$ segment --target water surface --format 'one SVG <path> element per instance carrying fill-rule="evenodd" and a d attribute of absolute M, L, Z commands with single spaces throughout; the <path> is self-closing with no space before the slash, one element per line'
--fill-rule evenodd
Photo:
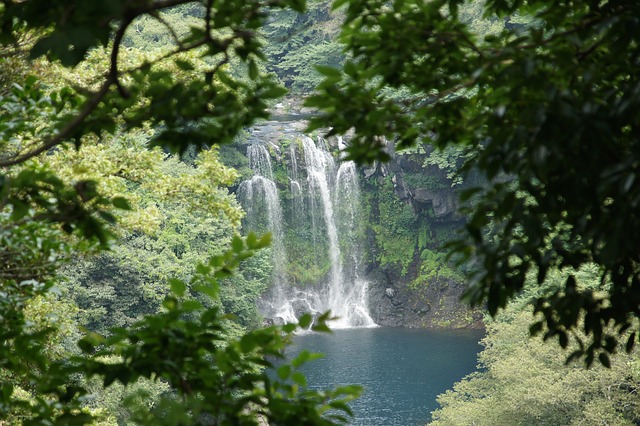
<path fill-rule="evenodd" d="M 355 414 L 354 425 L 373 426 L 402 426 L 423 425 L 430 420 L 430 412 L 437 408 L 436 396 L 450 388 L 455 382 L 476 369 L 476 357 L 481 348 L 478 342 L 484 333 L 476 330 L 453 331 L 388 328 L 337 329 L 331 334 L 321 334 L 313 333 L 297 336 L 294 344 L 288 352 L 293 356 L 303 349 L 324 353 L 325 357 L 307 364 L 303 370 L 307 377 L 310 387 L 323 389 L 348 384 L 361 384 L 364 388 L 363 395 L 351 404 Z"/>

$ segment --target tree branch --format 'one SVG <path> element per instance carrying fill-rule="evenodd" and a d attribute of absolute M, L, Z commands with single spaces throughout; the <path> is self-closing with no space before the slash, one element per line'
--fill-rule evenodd
<path fill-rule="evenodd" d="M 0 167 L 6 167 L 22 163 L 52 148 L 65 141 L 94 111 L 108 93 L 112 85 L 116 85 L 121 96 L 125 99 L 131 97 L 128 91 L 119 81 L 118 58 L 122 41 L 129 25 L 138 17 L 144 14 L 192 2 L 192 0 L 165 0 L 151 3 L 147 8 L 133 8 L 125 11 L 122 22 L 116 31 L 110 57 L 110 68 L 105 80 L 100 88 L 84 105 L 81 111 L 72 119 L 55 135 L 43 141 L 41 145 L 25 153 L 10 158 L 0 159 Z M 173 54 L 200 46 L 203 43 L 195 43 L 173 52 Z"/>
<path fill-rule="evenodd" d="M 0 160 L 0 167 L 6 167 L 22 163 L 36 156 L 61 143 L 70 136 L 73 132 L 97 107 L 100 102 L 104 99 L 110 88 L 115 83 L 109 76 L 99 91 L 94 94 L 85 104 L 82 110 L 70 121 L 54 136 L 47 139 L 38 147 L 26 153 L 7 159 Z"/>
<path fill-rule="evenodd" d="M 125 33 L 128 27 L 135 18 L 133 17 L 127 17 L 119 27 L 115 34 L 110 59 L 110 68 L 107 80 L 112 80 L 118 89 L 119 93 L 124 99 L 128 99 L 130 95 L 129 91 L 120 83 L 118 68 L 118 58 L 121 44 Z"/>
<path fill-rule="evenodd" d="M 124 11 L 121 22 L 114 34 L 113 43 L 110 54 L 109 70 L 99 90 L 90 96 L 81 110 L 54 135 L 43 140 L 40 145 L 24 153 L 0 160 L 0 167 L 6 167 L 22 163 L 62 143 L 71 136 L 94 111 L 109 92 L 111 87 L 115 85 L 121 97 L 127 100 L 131 95 L 126 87 L 121 84 L 120 76 L 142 69 L 146 64 L 136 66 L 123 71 L 119 69 L 118 64 L 119 54 L 126 30 L 136 18 L 146 14 L 150 14 L 167 26 L 178 43 L 178 48 L 158 58 L 154 62 L 160 62 L 180 53 L 189 51 L 213 43 L 225 56 L 224 60 L 213 69 L 217 70 L 222 64 L 229 62 L 229 54 L 227 50 L 235 37 L 221 41 L 213 38 L 211 33 L 212 29 L 212 11 L 214 0 L 207 0 L 205 21 L 206 33 L 204 37 L 187 45 L 181 43 L 177 35 L 170 25 L 155 13 L 160 10 L 194 2 L 193 0 L 160 0 L 141 7 L 132 6 Z"/>
<path fill-rule="evenodd" d="M 153 12 L 149 14 L 164 26 L 166 27 L 175 43 L 179 46 L 177 47 L 181 47 L 184 45 L 183 44 L 179 37 L 172 26 L 156 11 Z"/>

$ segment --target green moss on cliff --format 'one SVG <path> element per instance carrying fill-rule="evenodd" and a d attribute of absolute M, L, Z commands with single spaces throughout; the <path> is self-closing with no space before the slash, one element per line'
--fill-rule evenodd
<path fill-rule="evenodd" d="M 410 288 L 416 289 L 430 285 L 430 283 L 452 280 L 459 282 L 464 280 L 463 274 L 456 268 L 450 264 L 446 257 L 445 253 L 427 249 L 421 251 L 420 260 L 419 272 L 416 278 L 409 284 Z"/>
<path fill-rule="evenodd" d="M 373 232 L 377 249 L 375 253 L 375 260 L 383 267 L 391 266 L 400 270 L 402 276 L 406 275 L 409 267 L 413 260 L 417 242 L 416 225 L 416 217 L 410 205 L 396 197 L 390 177 L 386 177 L 377 182 L 369 191 L 369 195 L 366 199 L 366 206 L 369 210 L 371 219 L 369 226 Z"/>

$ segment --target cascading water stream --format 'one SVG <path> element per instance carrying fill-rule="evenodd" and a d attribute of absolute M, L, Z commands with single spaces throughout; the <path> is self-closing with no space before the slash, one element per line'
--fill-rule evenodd
<path fill-rule="evenodd" d="M 270 156 L 267 148 L 264 145 L 254 144 L 248 147 L 247 154 L 250 166 L 256 175 L 265 177 L 271 181 L 273 181 L 273 171 Z"/>
<path fill-rule="evenodd" d="M 302 215 L 303 205 L 303 193 L 299 178 L 298 164 L 296 151 L 295 149 L 295 145 L 291 145 L 289 150 L 290 162 L 289 176 L 290 182 L 290 189 L 293 201 L 293 217 L 299 217 Z"/>
<path fill-rule="evenodd" d="M 249 222 L 249 226 L 255 229 L 257 222 L 261 219 L 266 220 L 268 229 L 272 234 L 272 245 L 274 264 L 273 277 L 274 281 L 272 299 L 277 300 L 286 299 L 287 287 L 285 269 L 287 262 L 287 254 L 284 246 L 283 221 L 283 216 L 276 184 L 273 180 L 273 171 L 268 151 L 264 145 L 253 144 L 248 147 L 247 154 L 250 165 L 255 174 L 252 178 L 240 184 L 238 191 L 241 200 L 246 210 Z M 286 321 L 294 321 L 297 316 L 286 306 L 275 308 L 274 315 L 282 318 Z M 264 214 L 259 214 L 262 208 Z"/>
<path fill-rule="evenodd" d="M 324 215 L 324 219 L 329 245 L 329 253 L 331 260 L 331 278 L 328 297 L 330 305 L 336 308 L 336 300 L 340 295 L 340 289 L 342 286 L 342 265 L 336 225 L 333 210 L 333 205 L 329 188 L 328 175 L 332 171 L 335 166 L 332 158 L 329 153 L 318 149 L 311 138 L 305 137 L 303 140 L 303 147 L 305 158 L 308 178 L 308 184 L 310 196 L 319 198 L 321 202 Z M 334 311 L 334 314 L 340 315 L 339 312 Z"/>
<path fill-rule="evenodd" d="M 331 327 L 338 328 L 375 326 L 367 308 L 367 282 L 361 278 L 360 267 L 362 251 L 358 242 L 357 229 L 359 217 L 358 205 L 359 195 L 357 168 L 352 162 L 343 162 L 338 169 L 333 158 L 327 150 L 325 140 L 319 140 L 317 144 L 311 138 L 303 137 L 300 144 L 303 160 L 297 156 L 294 144 L 290 147 L 287 173 L 290 184 L 291 206 L 293 217 L 289 219 L 288 232 L 299 232 L 311 236 L 312 247 L 319 257 L 326 256 L 331 265 L 324 281 L 311 286 L 297 287 L 287 281 L 288 257 L 285 248 L 283 231 L 285 227 L 269 152 L 263 144 L 249 145 L 247 153 L 254 176 L 240 185 L 239 196 L 247 212 L 247 225 L 254 228 L 260 220 L 267 225 L 273 236 L 274 284 L 271 292 L 264 297 L 262 309 L 265 317 L 284 322 L 294 321 L 304 312 L 319 314 L 329 310 L 339 318 Z M 293 260 L 300 253 L 288 253 Z M 268 217 L 259 219 L 261 210 Z"/>

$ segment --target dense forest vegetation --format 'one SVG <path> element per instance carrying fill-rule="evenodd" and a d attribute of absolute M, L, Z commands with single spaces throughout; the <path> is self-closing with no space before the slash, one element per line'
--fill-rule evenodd
<path fill-rule="evenodd" d="M 535 317 L 526 309 L 539 295 L 539 290 L 529 285 L 508 308 L 494 319 L 487 319 L 487 334 L 483 341 L 484 349 L 479 356 L 479 370 L 464 379 L 438 398 L 441 408 L 433 413 L 433 425 L 513 424 L 524 425 L 583 425 L 590 424 L 633 425 L 638 423 L 640 409 L 638 395 L 640 384 L 640 360 L 637 353 L 628 354 L 622 349 L 613 357 L 609 368 L 597 364 L 586 370 L 581 363 L 565 363 L 569 352 L 578 349 L 577 344 L 572 344 L 566 349 L 544 342 L 541 336 L 531 338 L 529 328 Z M 577 277 L 593 288 L 597 287 L 599 271 L 593 265 L 577 271 Z M 548 284 L 551 288 L 561 285 L 567 276 L 552 271 Z"/>
<path fill-rule="evenodd" d="M 440 397 L 433 424 L 639 424 L 640 363 L 635 345 L 640 309 L 638 254 L 638 116 L 639 6 L 633 2 L 448 1 L 288 1 L 256 2 L 164 1 L 81 3 L 30 1 L 3 3 L 0 66 L 1 268 L 0 307 L 0 424 L 340 424 L 348 421 L 348 402 L 360 393 L 357 385 L 318 392 L 307 387 L 298 367 L 317 356 L 304 352 L 290 363 L 279 362 L 276 373 L 266 374 L 299 327 L 327 331 L 329 316 L 300 315 L 295 324 L 265 326 L 257 305 L 274 277 L 274 244 L 251 230 L 237 196 L 240 183 L 252 175 L 246 150 L 249 127 L 273 111 L 314 113 L 308 134 L 327 135 L 333 157 L 360 161 L 362 207 L 356 232 L 370 247 L 364 255 L 378 322 L 389 325 L 455 327 L 477 326 L 485 307 L 487 333 L 478 371 Z M 286 239 L 292 259 L 284 273 L 292 282 L 310 285 L 328 274 L 330 258 L 314 251 L 313 236 L 291 232 Z M 291 158 L 273 150 L 274 177 L 291 220 L 299 219 L 287 173 Z M 273 146 L 293 153 L 301 141 L 284 136 Z M 330 136 L 349 134 L 345 148 Z M 475 307 L 471 311 L 457 302 L 459 295 Z"/>

